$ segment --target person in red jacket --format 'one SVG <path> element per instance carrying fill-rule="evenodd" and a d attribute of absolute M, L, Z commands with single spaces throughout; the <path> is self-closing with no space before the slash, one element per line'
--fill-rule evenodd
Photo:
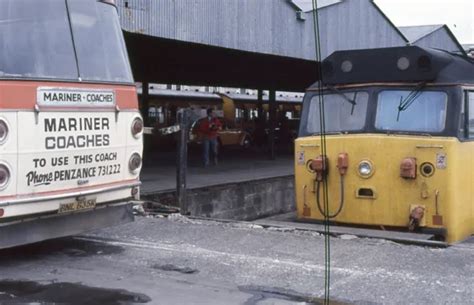
<path fill-rule="evenodd" d="M 201 134 L 202 138 L 203 148 L 203 158 L 204 166 L 208 166 L 210 158 L 210 151 L 212 151 L 214 159 L 214 164 L 217 165 L 218 159 L 218 143 L 217 139 L 218 135 L 218 131 L 222 129 L 222 125 L 220 121 L 216 116 L 213 109 L 207 109 L 207 118 L 202 120 L 199 130 Z"/>

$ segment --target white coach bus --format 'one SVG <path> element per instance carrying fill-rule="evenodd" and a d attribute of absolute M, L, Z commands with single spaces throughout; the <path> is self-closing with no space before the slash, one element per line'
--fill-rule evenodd
<path fill-rule="evenodd" d="M 142 162 L 142 146 L 143 122 L 138 109 L 137 96 L 115 2 L 110 0 L 0 0 L 0 249 L 79 233 L 89 230 L 133 221 L 131 202 L 139 197 L 139 174 Z"/>

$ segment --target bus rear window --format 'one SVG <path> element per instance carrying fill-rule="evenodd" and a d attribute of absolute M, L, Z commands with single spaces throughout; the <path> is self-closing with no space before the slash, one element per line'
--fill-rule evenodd
<path fill-rule="evenodd" d="M 132 82 L 131 71 L 129 65 L 126 49 L 122 36 L 122 32 L 116 9 L 114 6 L 93 0 L 68 0 L 74 39 L 78 58 L 80 75 L 83 80 L 97 81 L 106 80 L 118 82 Z"/>
<path fill-rule="evenodd" d="M 447 104 L 447 93 L 439 91 L 422 91 L 417 93 L 409 90 L 386 90 L 379 93 L 378 97 L 375 128 L 380 130 L 395 131 L 418 132 L 428 133 L 433 132 L 442 132 L 445 128 Z M 414 96 L 414 98 L 406 99 L 410 95 Z"/>
<path fill-rule="evenodd" d="M 133 79 L 124 42 L 116 8 L 111 5 L 95 0 L 0 0 L 0 78 L 51 79 L 76 81 L 80 79 L 86 81 L 132 83 Z"/>
<path fill-rule="evenodd" d="M 77 79 L 78 75 L 67 14 L 66 2 L 54 0 L 0 0 L 0 77 L 31 78 L 48 78 Z"/>

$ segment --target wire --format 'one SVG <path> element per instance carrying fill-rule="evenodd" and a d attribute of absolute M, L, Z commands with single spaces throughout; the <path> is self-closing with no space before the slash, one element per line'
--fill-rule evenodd
<path fill-rule="evenodd" d="M 318 62 L 317 73 L 319 84 L 318 88 L 319 104 L 320 128 L 321 151 L 323 156 L 326 156 L 326 142 L 325 115 L 323 91 L 323 77 L 320 65 L 322 61 L 320 36 L 318 3 L 317 0 L 312 0 L 313 11 L 312 9 L 315 41 L 315 45 L 316 61 Z M 324 305 L 329 305 L 330 295 L 330 224 L 330 220 L 324 212 L 325 252 L 325 292 Z M 328 212 L 329 208 L 328 190 L 327 178 L 323 182 L 323 194 L 324 210 Z M 326 158 L 324 157 L 322 162 L 326 162 Z M 325 168 L 328 164 L 324 164 Z"/>
<path fill-rule="evenodd" d="M 342 174 L 340 177 L 340 191 L 341 197 L 338 210 L 333 214 L 329 214 L 329 210 L 323 210 L 320 203 L 320 186 L 321 182 L 319 180 L 317 183 L 316 196 L 316 200 L 318 209 L 323 216 L 328 218 L 331 219 L 336 217 L 339 215 L 343 208 L 345 199 L 344 196 L 344 177 Z"/>

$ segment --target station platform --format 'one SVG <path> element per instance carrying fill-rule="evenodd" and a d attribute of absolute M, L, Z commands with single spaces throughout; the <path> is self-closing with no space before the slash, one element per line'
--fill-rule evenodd
<path fill-rule="evenodd" d="M 187 186 L 189 190 L 209 187 L 226 184 L 240 183 L 257 180 L 281 177 L 294 176 L 294 170 L 293 155 L 289 153 L 281 154 L 274 160 L 270 160 L 265 154 L 260 152 L 235 150 L 237 151 L 226 151 L 221 153 L 218 164 L 203 167 L 200 154 L 199 152 L 190 152 L 188 160 Z M 148 157 L 143 166 L 141 174 L 141 195 L 146 196 L 155 194 L 172 192 L 176 190 L 176 152 L 156 154 Z"/>

